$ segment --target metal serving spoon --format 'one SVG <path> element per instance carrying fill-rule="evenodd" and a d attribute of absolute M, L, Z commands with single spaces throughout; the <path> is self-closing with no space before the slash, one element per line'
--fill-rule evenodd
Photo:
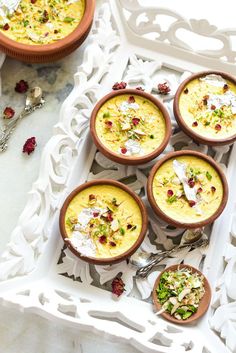
<path fill-rule="evenodd" d="M 0 152 L 4 152 L 7 148 L 8 147 L 7 142 L 9 139 L 18 122 L 28 115 L 35 111 L 35 110 L 40 108 L 44 105 L 45 101 L 43 97 L 43 93 L 41 88 L 39 87 L 35 87 L 31 89 L 27 95 L 26 100 L 25 107 L 18 117 L 6 125 L 0 132 Z"/>
<path fill-rule="evenodd" d="M 134 254 L 130 257 L 130 263 L 138 268 L 136 273 L 136 277 L 146 278 L 146 277 L 155 265 L 156 265 L 174 252 L 178 251 L 178 250 L 186 248 L 193 249 L 203 246 L 205 246 L 209 243 L 208 239 L 202 237 L 203 233 L 203 229 L 197 229 L 193 230 L 186 230 L 182 236 L 180 244 L 175 246 L 171 249 L 166 251 L 162 251 L 156 254 L 139 251 Z"/>

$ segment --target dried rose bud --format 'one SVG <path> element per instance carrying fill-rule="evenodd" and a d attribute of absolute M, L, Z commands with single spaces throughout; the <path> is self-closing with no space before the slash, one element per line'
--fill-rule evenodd
<path fill-rule="evenodd" d="M 125 89 L 127 85 L 127 83 L 122 81 L 123 82 L 118 83 L 120 82 L 116 82 L 113 86 L 112 89 L 115 90 Z"/>
<path fill-rule="evenodd" d="M 125 290 L 125 285 L 122 279 L 120 278 L 115 278 L 114 280 L 113 278 L 112 285 L 112 293 L 119 297 Z"/>
<path fill-rule="evenodd" d="M 29 155 L 34 151 L 37 144 L 36 141 L 35 137 L 30 137 L 32 138 L 27 139 L 23 147 L 23 153 L 27 153 Z"/>
<path fill-rule="evenodd" d="M 189 91 L 188 88 L 185 88 L 183 92 L 186 94 L 188 94 Z"/>
<path fill-rule="evenodd" d="M 188 202 L 190 207 L 192 207 L 196 205 L 196 202 L 192 200 L 189 200 Z"/>
<path fill-rule="evenodd" d="M 106 121 L 105 124 L 108 129 L 111 129 L 113 124 L 112 121 Z"/>
<path fill-rule="evenodd" d="M 188 186 L 189 184 L 190 188 L 193 188 L 195 186 L 195 182 L 193 178 L 190 178 L 188 181 Z"/>
<path fill-rule="evenodd" d="M 130 96 L 128 99 L 128 103 L 131 104 L 131 103 L 135 103 L 135 99 L 134 96 Z"/>
<path fill-rule="evenodd" d="M 6 107 L 3 113 L 3 118 L 6 119 L 10 119 L 15 115 L 15 111 L 10 107 Z"/>
<path fill-rule="evenodd" d="M 95 218 L 99 216 L 99 212 L 93 212 L 93 217 Z"/>
<path fill-rule="evenodd" d="M 217 189 L 213 186 L 211 186 L 211 191 L 214 193 L 216 190 Z"/>
<path fill-rule="evenodd" d="M 135 126 L 139 124 L 140 120 L 139 118 L 133 118 L 132 121 L 133 125 L 135 125 Z"/>
<path fill-rule="evenodd" d="M 211 110 L 215 110 L 216 108 L 216 106 L 212 104 L 211 106 Z"/>
<path fill-rule="evenodd" d="M 106 243 L 107 238 L 105 237 L 107 236 L 103 235 L 99 237 L 99 242 L 102 244 Z"/>
<path fill-rule="evenodd" d="M 221 129 L 221 125 L 220 124 L 216 124 L 215 126 L 215 130 L 220 131 Z"/>
<path fill-rule="evenodd" d="M 121 148 L 121 152 L 122 154 L 126 154 L 127 152 L 127 148 L 123 147 L 125 148 Z"/>
<path fill-rule="evenodd" d="M 168 82 L 163 82 L 165 83 L 159 83 L 157 87 L 158 87 L 158 91 L 160 94 L 167 95 L 171 90 L 168 84 L 166 83 Z"/>
<path fill-rule="evenodd" d="M 127 224 L 127 229 L 131 229 L 132 228 L 132 224 Z"/>
<path fill-rule="evenodd" d="M 209 95 L 205 95 L 203 98 L 203 104 L 206 105 L 207 105 L 208 99 L 209 99 Z"/>
<path fill-rule="evenodd" d="M 137 89 L 135 90 L 144 91 L 146 90 L 142 87 L 140 86 L 135 88 Z"/>
<path fill-rule="evenodd" d="M 89 197 L 89 201 L 96 200 L 96 196 L 94 194 L 90 194 Z"/>
<path fill-rule="evenodd" d="M 228 84 L 224 84 L 223 88 L 223 92 L 226 92 L 229 88 Z"/>
<path fill-rule="evenodd" d="M 28 83 L 25 81 L 24 80 L 20 80 L 20 81 L 16 83 L 15 90 L 15 91 L 19 93 L 23 93 L 27 92 L 27 91 L 29 87 Z"/>
<path fill-rule="evenodd" d="M 169 197 L 173 196 L 174 193 L 170 188 L 167 192 L 167 196 Z"/>
<path fill-rule="evenodd" d="M 193 127 L 197 127 L 198 126 L 198 122 L 196 121 L 195 120 L 192 124 Z"/>
<path fill-rule="evenodd" d="M 4 31 L 9 30 L 10 27 L 8 23 L 7 23 L 3 26 L 3 30 L 6 30 Z"/>
<path fill-rule="evenodd" d="M 116 243 L 112 241 L 109 242 L 110 246 L 115 247 L 116 245 Z"/>
<path fill-rule="evenodd" d="M 197 191 L 197 193 L 202 193 L 203 190 L 200 186 Z"/>

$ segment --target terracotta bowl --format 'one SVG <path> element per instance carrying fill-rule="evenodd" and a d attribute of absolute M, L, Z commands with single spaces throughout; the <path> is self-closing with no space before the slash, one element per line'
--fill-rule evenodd
<path fill-rule="evenodd" d="M 129 257 L 136 251 L 141 244 L 144 239 L 145 235 L 147 231 L 148 222 L 148 218 L 146 209 L 141 199 L 128 187 L 122 183 L 114 180 L 108 179 L 101 179 L 87 182 L 81 185 L 71 192 L 65 201 L 61 209 L 60 214 L 59 223 L 61 235 L 65 243 L 72 252 L 77 256 L 83 260 L 90 263 L 100 265 L 107 265 L 116 263 L 120 262 Z M 67 233 L 65 227 L 65 217 L 66 211 L 69 205 L 73 198 L 83 190 L 92 186 L 96 186 L 97 185 L 109 185 L 114 186 L 123 190 L 129 194 L 135 201 L 139 208 L 141 212 L 142 221 L 142 225 L 140 233 L 135 243 L 125 252 L 117 256 L 112 257 L 108 258 L 103 258 L 89 257 L 82 254 L 75 248 L 67 238 Z"/>
<path fill-rule="evenodd" d="M 210 157 L 202 153 L 194 151 L 186 150 L 180 150 L 182 151 L 172 152 L 168 153 L 165 157 L 161 158 L 154 166 L 150 172 L 147 184 L 147 191 L 148 199 L 153 210 L 157 215 L 159 217 L 166 222 L 178 228 L 186 228 L 190 229 L 195 228 L 200 228 L 205 226 L 211 223 L 218 218 L 223 211 L 226 205 L 228 198 L 228 184 L 224 173 L 219 165 Z M 204 160 L 210 164 L 218 173 L 222 182 L 223 190 L 223 196 L 220 205 L 214 214 L 213 214 L 208 218 L 202 221 L 191 223 L 186 223 L 178 221 L 170 217 L 161 210 L 157 204 L 154 197 L 153 190 L 153 181 L 156 173 L 162 164 L 170 159 L 178 157 L 179 156 L 191 156 L 200 158 Z"/>
<path fill-rule="evenodd" d="M 183 116 L 181 115 L 179 105 L 179 101 L 181 93 L 185 90 L 190 82 L 195 79 L 206 76 L 210 74 L 214 74 L 222 76 L 225 79 L 231 82 L 236 86 L 236 78 L 233 76 L 227 73 L 219 71 L 203 71 L 197 73 L 190 76 L 182 82 L 176 92 L 173 105 L 174 114 L 177 122 L 181 129 L 189 136 L 196 141 L 200 143 L 209 145 L 216 146 L 231 144 L 236 140 L 236 134 L 227 138 L 221 139 L 217 139 L 209 138 L 200 134 L 199 134 L 189 127 L 186 123 Z"/>
<path fill-rule="evenodd" d="M 146 163 L 155 158 L 163 152 L 169 141 L 171 134 L 171 123 L 169 115 L 167 110 L 162 103 L 152 95 L 148 93 L 134 89 L 121 89 L 123 90 L 114 91 L 110 93 L 105 96 L 98 102 L 94 108 L 91 116 L 90 127 L 91 134 L 95 144 L 100 151 L 108 158 L 118 163 L 128 165 L 137 165 Z M 152 152 L 143 156 L 138 157 L 126 156 L 120 155 L 115 153 L 104 145 L 99 138 L 96 131 L 95 124 L 98 112 L 101 107 L 110 99 L 120 95 L 134 95 L 143 97 L 148 100 L 152 102 L 155 106 L 159 108 L 164 118 L 166 127 L 166 131 L 165 136 L 161 144 Z"/>
<path fill-rule="evenodd" d="M 199 304 L 198 310 L 192 316 L 185 320 L 179 320 L 174 317 L 167 312 L 163 312 L 161 315 L 162 317 L 171 322 L 177 324 L 188 324 L 198 319 L 202 316 L 204 315 L 208 308 L 211 300 L 211 289 L 208 281 L 204 275 L 197 269 L 191 266 L 183 264 L 179 264 L 181 265 L 173 265 L 167 268 L 161 272 L 155 282 L 152 295 L 153 299 L 154 305 L 157 311 L 161 310 L 162 307 L 158 300 L 156 292 L 157 287 L 158 288 L 160 280 L 161 277 L 164 272 L 169 271 L 177 270 L 179 268 L 186 268 L 190 269 L 194 273 L 198 272 L 197 273 L 204 276 L 204 283 L 205 293 L 201 300 Z"/>
<path fill-rule="evenodd" d="M 60 40 L 51 44 L 39 45 L 33 45 L 23 44 L 13 40 L 4 35 L 5 34 L 0 33 L 0 50 L 4 52 L 9 56 L 18 60 L 30 63 L 46 63 L 55 61 L 60 59 L 68 55 L 80 46 L 84 41 L 88 35 L 90 31 L 92 25 L 94 13 L 95 5 L 95 0 L 86 0 L 86 4 L 85 11 L 83 17 L 81 21 L 72 33 Z"/>

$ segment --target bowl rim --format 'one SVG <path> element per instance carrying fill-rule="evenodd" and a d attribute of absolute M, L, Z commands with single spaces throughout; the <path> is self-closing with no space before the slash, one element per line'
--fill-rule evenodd
<path fill-rule="evenodd" d="M 27 44 L 21 43 L 9 38 L 0 31 L 0 41 L 2 47 L 10 48 L 19 54 L 23 52 L 25 57 L 25 55 L 39 55 L 41 56 L 49 55 L 59 50 L 61 51 L 66 49 L 72 45 L 79 41 L 80 37 L 81 37 L 90 29 L 91 23 L 93 19 L 95 8 L 95 0 L 85 0 L 85 10 L 82 18 L 80 22 L 71 33 L 59 40 L 55 42 L 47 44 Z"/>
<path fill-rule="evenodd" d="M 89 263 L 100 265 L 105 265 L 114 264 L 120 262 L 129 257 L 136 251 L 143 241 L 147 231 L 148 221 L 147 211 L 145 206 L 143 202 L 139 196 L 132 190 L 126 185 L 118 181 L 110 179 L 98 179 L 83 183 L 72 191 L 67 197 L 64 202 L 60 212 L 59 221 L 59 226 L 61 235 L 65 243 L 72 252 L 77 256 L 83 260 Z M 121 189 L 129 194 L 136 202 L 139 207 L 141 213 L 142 221 L 142 225 L 140 233 L 137 239 L 133 245 L 125 252 L 119 255 L 109 258 L 103 258 L 89 257 L 82 254 L 75 248 L 73 246 L 69 240 L 66 240 L 67 236 L 65 225 L 65 214 L 69 204 L 75 196 L 83 190 L 95 185 L 110 185 Z"/>
<path fill-rule="evenodd" d="M 186 268 L 190 269 L 194 272 L 193 273 L 197 272 L 198 273 L 204 277 L 204 284 L 205 292 L 199 304 L 198 310 L 192 316 L 185 320 L 179 320 L 170 315 L 169 313 L 165 312 L 161 313 L 160 315 L 169 321 L 173 323 L 180 324 L 187 324 L 192 322 L 198 319 L 205 314 L 210 304 L 211 300 L 211 288 L 209 283 L 207 279 L 203 273 L 199 270 L 192 266 L 187 264 L 175 264 L 177 265 L 172 265 L 163 270 L 158 276 L 156 280 L 155 281 L 153 288 L 152 297 L 154 305 L 158 312 L 162 307 L 158 300 L 156 292 L 156 288 L 157 288 L 161 277 L 164 272 L 169 271 L 175 270 L 178 268 Z"/>
<path fill-rule="evenodd" d="M 214 161 L 212 157 L 206 155 L 200 152 L 189 150 L 182 150 L 180 151 L 170 152 L 165 156 L 158 161 L 153 167 L 149 175 L 147 183 L 147 194 L 149 202 L 154 212 L 167 223 L 179 228 L 189 228 L 187 229 L 196 228 L 200 228 L 205 226 L 210 223 L 214 222 L 214 220 L 218 218 L 223 211 L 226 205 L 228 198 L 228 185 L 226 177 L 223 171 L 219 165 Z M 180 156 L 184 156 L 184 155 L 197 157 L 202 159 L 209 163 L 218 173 L 221 179 L 223 188 L 223 195 L 222 200 L 217 210 L 208 218 L 202 221 L 191 223 L 183 223 L 175 220 L 167 215 L 160 209 L 155 200 L 153 193 L 153 180 L 156 173 L 160 166 L 168 160 Z"/>
<path fill-rule="evenodd" d="M 99 100 L 95 106 L 92 112 L 90 122 L 90 131 L 95 144 L 100 151 L 108 158 L 118 163 L 123 164 L 134 165 L 143 164 L 148 162 L 156 157 L 162 153 L 166 147 L 169 141 L 171 136 L 172 130 L 171 122 L 169 114 L 166 108 L 162 102 L 151 94 L 137 89 L 128 88 L 126 89 L 116 90 L 112 91 Z M 107 101 L 119 95 L 134 95 L 143 97 L 152 102 L 161 112 L 165 121 L 166 129 L 164 138 L 161 144 L 152 152 L 143 156 L 138 157 L 126 156 L 122 156 L 117 154 L 113 152 L 104 145 L 99 138 L 97 134 L 95 125 L 98 111 Z"/>
<path fill-rule="evenodd" d="M 192 130 L 186 123 L 180 112 L 179 103 L 180 96 L 182 92 L 185 88 L 187 84 L 193 80 L 202 77 L 206 76 L 210 74 L 214 74 L 219 75 L 231 82 L 236 86 L 236 77 L 226 72 L 215 70 L 209 70 L 205 71 L 201 71 L 197 73 L 191 75 L 182 82 L 176 91 L 173 103 L 173 111 L 177 122 L 180 127 L 185 133 L 196 141 L 205 144 L 213 146 L 221 146 L 233 143 L 236 139 L 236 133 L 233 135 L 226 138 L 220 139 L 215 139 L 206 137 Z"/>

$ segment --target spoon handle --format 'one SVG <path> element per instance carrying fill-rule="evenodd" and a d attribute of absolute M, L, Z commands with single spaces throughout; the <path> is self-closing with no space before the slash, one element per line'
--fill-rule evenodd
<path fill-rule="evenodd" d="M 208 239 L 199 239 L 201 240 L 194 242 L 196 243 L 182 245 L 178 245 L 171 249 L 167 251 L 152 256 L 152 259 L 149 264 L 143 267 L 138 269 L 136 273 L 136 277 L 145 278 L 149 274 L 153 267 L 159 263 L 164 259 L 170 255 L 174 252 L 179 250 L 186 249 L 186 248 L 193 249 L 204 246 L 208 245 L 209 242 Z"/>
<path fill-rule="evenodd" d="M 20 113 L 18 117 L 6 125 L 4 129 L 3 128 L 2 133 L 0 136 L 0 152 L 5 152 L 8 146 L 7 143 L 18 122 L 18 121 L 22 119 L 26 116 L 30 114 L 37 109 L 42 107 L 43 106 L 43 102 L 33 106 L 26 106 L 22 112 Z"/>

